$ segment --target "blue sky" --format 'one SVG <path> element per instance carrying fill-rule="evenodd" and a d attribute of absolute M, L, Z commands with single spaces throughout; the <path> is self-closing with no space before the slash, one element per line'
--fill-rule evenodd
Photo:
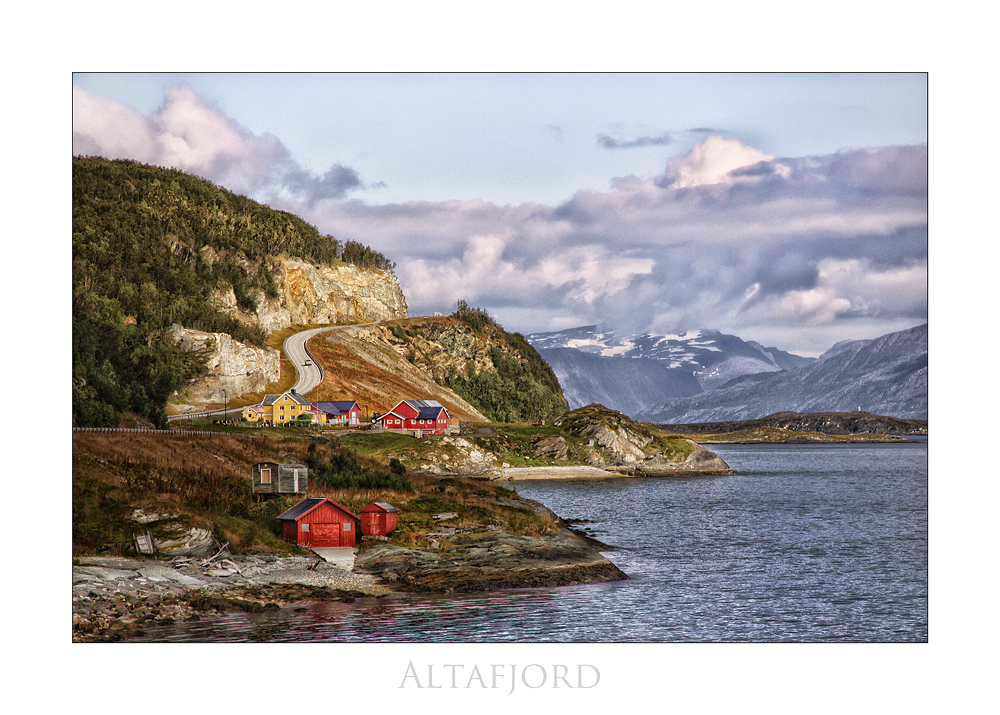
<path fill-rule="evenodd" d="M 927 77 L 921 73 L 726 74 L 722 73 L 400 74 L 74 74 L 74 151 L 174 166 L 304 217 L 326 233 L 372 245 L 394 260 L 412 315 L 452 311 L 458 298 L 487 309 L 509 329 L 527 333 L 598 323 L 631 332 L 716 329 L 802 354 L 817 355 L 839 340 L 872 337 L 927 321 Z"/>

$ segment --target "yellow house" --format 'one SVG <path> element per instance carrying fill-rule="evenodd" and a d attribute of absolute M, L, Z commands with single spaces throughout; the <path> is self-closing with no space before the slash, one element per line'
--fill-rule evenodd
<path fill-rule="evenodd" d="M 251 423 L 262 423 L 285 424 L 296 421 L 303 414 L 309 415 L 312 423 L 326 423 L 326 413 L 313 406 L 311 402 L 293 390 L 284 393 L 275 395 L 265 395 L 264 399 L 260 404 L 245 408 L 242 414 L 244 421 Z"/>

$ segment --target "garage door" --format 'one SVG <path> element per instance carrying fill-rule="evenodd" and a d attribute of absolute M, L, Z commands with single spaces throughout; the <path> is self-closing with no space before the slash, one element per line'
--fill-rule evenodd
<path fill-rule="evenodd" d="M 311 546 L 322 547 L 340 547 L 340 523 L 334 523 L 332 524 L 312 524 L 312 533 Z"/>

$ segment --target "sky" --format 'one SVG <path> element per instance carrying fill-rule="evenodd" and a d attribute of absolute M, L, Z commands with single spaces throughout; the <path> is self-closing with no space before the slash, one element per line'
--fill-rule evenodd
<path fill-rule="evenodd" d="M 325 233 L 370 245 L 393 260 L 412 315 L 450 314 L 460 299 L 489 311 L 506 329 L 527 334 L 595 324 L 626 334 L 718 330 L 802 355 L 819 355 L 840 340 L 872 338 L 927 322 L 927 75 L 923 73 L 320 73 L 232 74 L 74 73 L 73 78 L 73 154 L 131 159 L 185 170 L 273 207 L 298 214 Z"/>

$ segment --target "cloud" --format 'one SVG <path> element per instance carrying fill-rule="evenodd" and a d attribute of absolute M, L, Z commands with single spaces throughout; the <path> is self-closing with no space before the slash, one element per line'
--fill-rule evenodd
<path fill-rule="evenodd" d="M 660 175 L 617 177 L 608 191 L 580 191 L 558 206 L 531 204 L 499 206 L 483 200 L 371 204 L 349 197 L 363 182 L 352 168 L 338 163 L 319 175 L 304 170 L 275 136 L 253 134 L 181 85 L 168 91 L 163 107 L 150 117 L 79 90 L 74 90 L 74 151 L 176 166 L 305 218 L 326 233 L 372 246 L 392 259 L 413 315 L 453 311 L 459 298 L 486 309 L 510 330 L 528 333 L 602 322 L 625 332 L 669 332 L 712 328 L 788 350 L 818 355 L 840 339 L 876 337 L 927 320 L 927 146 L 876 147 L 819 156 L 773 157 L 738 141 L 711 135 L 684 154 L 666 160 Z"/>
<path fill-rule="evenodd" d="M 98 155 L 115 159 L 124 158 L 174 168 L 200 176 L 236 192 L 261 197 L 287 196 L 311 205 L 326 199 L 342 199 L 353 189 L 362 187 L 361 179 L 353 169 L 336 164 L 322 175 L 313 174 L 296 163 L 279 139 L 269 134 L 255 135 L 205 102 L 185 83 L 166 89 L 164 104 L 155 114 L 148 116 L 75 87 L 73 91 L 73 155 Z"/>
<path fill-rule="evenodd" d="M 715 328 L 786 349 L 818 354 L 842 338 L 875 336 L 926 321 L 927 221 L 925 147 L 883 147 L 816 157 L 774 158 L 732 140 L 704 144 L 671 161 L 659 177 L 620 177 L 607 192 L 581 191 L 559 206 L 498 207 L 487 202 L 422 203 L 373 206 L 352 202 L 337 204 L 316 219 L 346 238 L 377 237 L 378 248 L 394 257 L 413 313 L 449 312 L 459 297 L 490 311 L 511 329 L 530 332 L 603 322 L 633 332 Z"/>
<path fill-rule="evenodd" d="M 597 137 L 598 144 L 605 148 L 613 149 L 631 148 L 653 146 L 661 146 L 673 143 L 674 139 L 670 133 L 666 133 L 656 136 L 641 136 L 626 140 L 617 139 L 606 134 L 599 134 Z"/>
<path fill-rule="evenodd" d="M 665 174 L 661 179 L 661 185 L 670 188 L 682 188 L 723 183 L 734 183 L 741 176 L 746 176 L 747 169 L 774 158 L 756 149 L 746 146 L 734 139 L 727 139 L 717 136 L 710 136 L 687 153 L 670 161 Z M 743 169 L 743 174 L 733 173 Z"/>

